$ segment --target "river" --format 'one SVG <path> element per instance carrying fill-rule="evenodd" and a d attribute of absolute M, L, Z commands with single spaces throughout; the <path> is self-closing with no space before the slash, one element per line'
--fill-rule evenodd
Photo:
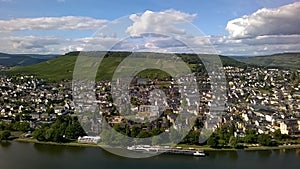
<path fill-rule="evenodd" d="M 231 151 L 209 152 L 209 157 L 199 157 L 175 155 L 161 155 L 144 159 L 130 159 L 114 155 L 99 148 L 91 147 L 76 147 L 66 146 L 48 145 L 29 143 L 9 142 L 11 143 L 0 143 L 0 169 L 178 169 L 232 169 L 268 169 L 266 168 L 274 169 L 298 169 L 300 166 L 300 150 L 278 150 L 256 151 Z"/>

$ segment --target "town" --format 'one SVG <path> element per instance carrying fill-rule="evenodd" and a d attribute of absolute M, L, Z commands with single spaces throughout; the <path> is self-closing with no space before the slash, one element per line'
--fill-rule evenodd
<path fill-rule="evenodd" d="M 300 70 L 289 70 L 254 67 L 249 66 L 244 68 L 231 66 L 224 67 L 227 83 L 223 98 L 226 98 L 225 109 L 221 116 L 216 117 L 210 112 L 211 100 L 218 98 L 211 93 L 208 75 L 197 75 L 198 81 L 198 91 L 186 86 L 181 86 L 172 79 L 150 79 L 138 77 L 134 77 L 129 86 L 129 96 L 123 96 L 121 91 L 126 83 L 122 84 L 122 78 L 115 82 L 120 88 L 113 89 L 111 81 L 100 81 L 95 83 L 95 100 L 90 103 L 98 106 L 94 117 L 76 112 L 76 106 L 80 108 L 80 103 L 74 103 L 71 81 L 51 82 L 27 75 L 0 76 L 0 130 L 23 131 L 23 137 L 33 137 L 41 141 L 53 141 L 62 142 L 66 140 L 78 140 L 78 142 L 90 142 L 95 143 L 100 140 L 105 143 L 120 142 L 125 140 L 108 137 L 102 125 L 103 120 L 117 131 L 125 135 L 136 138 L 145 138 L 165 132 L 169 132 L 171 127 L 178 130 L 186 125 L 193 125 L 191 131 L 181 143 L 188 144 L 201 144 L 201 128 L 211 128 L 216 132 L 204 143 L 214 147 L 230 145 L 236 147 L 242 143 L 268 145 L 272 145 L 276 138 L 277 144 L 290 143 L 298 143 L 297 140 L 300 135 Z M 61 129 L 60 137 L 53 140 L 55 128 L 52 128 L 58 119 L 62 122 L 70 122 L 64 118 L 68 116 L 72 124 L 79 119 L 85 130 L 72 135 L 66 133 L 66 129 Z M 194 80 L 191 75 L 179 78 L 177 82 Z M 36 136 L 41 130 L 45 133 L 54 132 L 49 136 Z M 183 113 L 184 120 L 178 123 L 178 116 Z M 197 119 L 189 120 L 193 115 L 197 115 Z M 183 93 L 194 93 L 184 97 Z M 92 138 L 83 137 L 87 133 Z M 158 140 L 152 140 L 152 144 L 156 144 Z M 172 141 L 172 137 L 166 140 Z"/>

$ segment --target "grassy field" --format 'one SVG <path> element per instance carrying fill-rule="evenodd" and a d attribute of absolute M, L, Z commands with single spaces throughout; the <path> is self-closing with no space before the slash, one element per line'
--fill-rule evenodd
<path fill-rule="evenodd" d="M 33 65 L 27 66 L 22 66 L 14 67 L 10 70 L 8 72 L 9 74 L 14 75 L 20 74 L 29 75 L 33 74 L 40 78 L 46 79 L 52 81 L 57 81 L 68 80 L 72 79 L 74 67 L 78 56 L 71 54 L 67 54 L 69 55 L 64 55 L 54 59 L 48 61 Z M 106 80 L 110 79 L 113 74 L 114 71 L 118 65 L 123 59 L 122 57 L 108 57 L 104 59 L 103 60 L 103 61 L 99 67 L 97 75 L 97 80 Z"/>
<path fill-rule="evenodd" d="M 14 54 L 0 53 L 0 63 L 1 65 L 12 66 L 17 66 L 15 65 L 21 66 L 30 65 L 38 63 L 49 60 L 49 59 L 54 58 L 60 56 L 58 55 L 47 55 L 29 54 Z"/>
<path fill-rule="evenodd" d="M 127 72 L 124 70 L 131 71 L 128 66 L 137 70 L 143 68 L 147 65 L 153 65 L 160 66 L 160 70 L 156 69 L 148 69 L 140 72 L 138 76 L 149 78 L 155 78 L 155 77 L 164 79 L 169 75 L 165 72 L 161 71 L 161 69 L 170 70 L 173 72 L 183 72 L 189 67 L 195 69 L 200 62 L 197 55 L 189 54 L 176 54 L 177 56 L 181 57 L 184 62 L 188 63 L 187 66 L 178 62 L 174 65 L 168 63 L 168 59 L 175 54 L 145 53 L 138 53 L 136 57 L 132 62 L 123 64 L 122 61 L 131 53 L 127 52 L 108 52 L 105 57 L 102 61 L 98 68 L 97 76 L 96 80 L 111 80 L 112 77 L 117 67 L 122 63 L 123 67 L 121 65 L 118 73 L 122 73 L 122 71 Z M 70 80 L 73 76 L 74 67 L 79 53 L 73 52 L 48 61 L 28 66 L 19 66 L 11 68 L 7 73 L 13 75 L 24 74 L 31 75 L 35 75 L 40 78 L 46 79 L 52 81 Z M 245 64 L 237 61 L 229 57 L 221 56 L 220 58 L 224 65 L 240 66 L 243 67 L 247 64 Z M 146 55 L 148 58 L 139 58 L 139 55 Z"/>
<path fill-rule="evenodd" d="M 38 144 L 53 145 L 68 146 L 84 147 L 101 147 L 97 144 L 93 144 L 81 143 L 76 142 L 64 143 L 48 142 L 42 142 L 35 140 L 37 139 L 27 138 L 17 138 L 19 139 L 15 139 L 14 141 L 19 142 L 34 143 Z"/>
<path fill-rule="evenodd" d="M 79 53 L 77 52 L 72 52 L 67 54 L 60 57 L 36 64 L 28 66 L 19 66 L 11 68 L 7 73 L 13 75 L 20 74 L 35 75 L 41 78 L 53 81 L 69 80 L 72 79 L 74 67 Z M 248 57 L 234 57 L 235 59 L 229 57 L 223 56 L 219 56 L 224 66 L 230 66 L 245 67 L 248 65 L 253 65 L 271 68 L 300 69 L 300 53 L 287 53 L 283 54 L 279 54 L 266 56 Z M 152 64 L 162 65 L 168 70 L 181 71 L 180 67 L 166 67 L 167 64 L 161 64 L 161 58 L 168 57 L 175 55 L 180 57 L 183 61 L 187 63 L 189 68 L 193 70 L 197 70 L 197 67 L 201 62 L 196 54 L 171 54 L 149 53 L 139 53 L 142 55 L 147 55 L 147 61 L 143 58 L 139 58 L 138 53 L 136 60 L 131 63 L 132 68 L 143 68 L 143 65 Z M 96 80 L 111 80 L 112 77 L 116 69 L 119 65 L 125 58 L 131 54 L 130 52 L 108 52 L 98 68 Z M 148 69 L 139 73 L 139 76 L 147 78 L 159 78 L 163 79 L 168 77 L 169 74 L 160 70 L 156 69 Z M 123 65 L 123 69 L 129 71 L 134 71 L 127 68 Z M 122 65 L 120 68 L 117 73 L 122 73 Z"/>
<path fill-rule="evenodd" d="M 275 68 L 294 69 L 300 69 L 300 53 L 285 53 L 283 54 L 278 54 L 265 56 L 249 57 L 240 57 L 236 59 L 240 61 L 249 64 L 254 65 L 271 68 Z"/>

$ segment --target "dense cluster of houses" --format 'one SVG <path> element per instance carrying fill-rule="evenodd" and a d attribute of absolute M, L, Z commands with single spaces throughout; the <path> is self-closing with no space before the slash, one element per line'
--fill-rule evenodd
<path fill-rule="evenodd" d="M 0 121 L 7 123 L 13 123 L 17 121 L 21 121 L 30 123 L 30 128 L 36 128 L 36 127 L 46 123 L 53 123 L 58 116 L 72 114 L 74 111 L 74 106 L 72 100 L 72 96 L 71 92 L 68 87 L 67 83 L 47 83 L 32 76 L 17 76 L 13 77 L 0 77 Z"/>
<path fill-rule="evenodd" d="M 245 137 L 246 131 L 251 129 L 260 134 L 269 134 L 279 129 L 282 134 L 295 135 L 300 135 L 300 129 L 300 71 L 274 69 L 256 68 L 252 67 L 242 68 L 228 66 L 224 68 L 226 74 L 227 86 L 227 91 L 225 96 L 214 96 L 206 84 L 210 81 L 202 79 L 199 86 L 200 97 L 195 95 L 190 95 L 189 97 L 181 96 L 181 93 L 196 93 L 196 91 L 189 91 L 188 87 L 184 86 L 182 88 L 171 81 L 168 86 L 161 87 L 159 81 L 147 81 L 147 79 L 134 79 L 128 90 L 130 91 L 130 97 L 119 95 L 117 105 L 125 109 L 129 107 L 124 106 L 133 98 L 137 104 L 131 104 L 131 112 L 135 113 L 134 120 L 144 120 L 153 117 L 160 117 L 159 121 L 143 129 L 150 130 L 154 127 L 163 128 L 168 128 L 172 123 L 175 128 L 183 126 L 176 126 L 176 121 L 179 114 L 184 112 L 182 106 L 186 105 L 187 111 L 185 118 L 188 125 L 188 120 L 193 114 L 197 114 L 203 121 L 206 128 L 216 128 L 227 123 L 232 123 L 236 126 L 235 137 Z M 224 113 L 220 116 L 215 116 L 209 111 L 212 106 L 212 99 L 218 99 L 218 97 L 223 97 L 227 99 Z M 108 91 L 98 95 L 101 100 L 100 107 L 103 107 L 102 111 L 113 114 L 110 108 L 114 106 L 106 99 L 111 93 Z M 126 123 L 124 116 L 111 116 L 107 121 L 113 125 Z M 195 79 L 187 79 L 187 81 L 192 81 Z M 164 92 L 157 92 L 158 89 Z M 124 110 L 119 110 L 122 112 L 127 112 Z M 200 102 L 196 101 L 200 98 Z"/>
<path fill-rule="evenodd" d="M 194 76 L 188 75 L 181 77 L 175 82 L 171 80 L 165 81 L 156 80 L 152 81 L 143 78 L 119 79 L 115 82 L 102 81 L 95 84 L 89 85 L 95 87 L 94 93 L 85 93 L 83 92 L 74 99 L 72 93 L 70 82 L 52 83 L 47 83 L 32 76 L 0 77 L 0 120 L 3 122 L 11 123 L 17 120 L 29 122 L 32 128 L 44 123 L 52 123 L 59 115 L 69 115 L 74 113 L 75 105 L 73 100 L 75 100 L 77 108 L 82 109 L 86 112 L 90 110 L 97 113 L 92 116 L 90 112 L 88 114 L 82 113 L 76 114 L 83 123 L 85 129 L 97 136 L 101 131 L 101 125 L 104 116 L 107 122 L 112 125 L 127 125 L 141 127 L 145 130 L 151 130 L 154 128 L 162 128 L 166 130 L 172 125 L 177 129 L 194 122 L 189 119 L 194 116 L 203 120 L 205 127 L 210 127 L 215 128 L 223 124 L 232 123 L 236 126 L 235 137 L 244 137 L 247 130 L 252 129 L 261 134 L 268 134 L 277 130 L 280 130 L 282 134 L 295 135 L 300 135 L 300 71 L 259 68 L 250 67 L 246 68 L 241 68 L 228 66 L 224 67 L 227 83 L 227 88 L 222 96 L 214 96 L 210 87 L 210 79 L 202 79 L 198 87 L 191 85 L 195 80 Z M 224 113 L 220 116 L 216 117 L 210 113 L 210 109 L 213 105 L 212 99 L 221 100 L 220 97 L 226 100 Z M 87 88 L 83 82 L 82 86 L 75 86 L 75 92 Z M 147 125 L 141 125 L 135 121 L 147 121 Z M 176 123 L 179 119 L 182 123 Z"/>
<path fill-rule="evenodd" d="M 267 134 L 276 130 L 280 130 L 282 134 L 295 135 L 300 135 L 300 83 L 299 79 L 300 75 L 300 71 L 283 70 L 273 69 L 253 68 L 243 69 L 235 67 L 226 67 L 228 85 L 228 112 L 225 117 L 224 115 L 223 122 L 235 121 L 238 129 L 236 135 L 239 136 L 243 136 L 247 130 L 254 129 L 261 134 Z"/>

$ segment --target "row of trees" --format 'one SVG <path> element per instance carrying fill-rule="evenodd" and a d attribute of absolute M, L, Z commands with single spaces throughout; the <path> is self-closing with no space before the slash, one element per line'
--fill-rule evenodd
<path fill-rule="evenodd" d="M 59 142 L 69 142 L 76 139 L 80 136 L 82 136 L 86 135 L 85 131 L 84 131 L 79 122 L 77 117 L 65 116 L 59 116 L 56 120 L 52 125 L 46 125 L 40 128 L 35 130 L 33 133 L 33 137 L 39 141 L 44 141 Z"/>
<path fill-rule="evenodd" d="M 23 122 L 17 121 L 19 122 L 11 123 L 0 123 L 0 141 L 6 140 L 10 140 L 9 139 L 11 135 L 11 131 L 17 131 L 26 132 L 30 131 L 31 127 L 30 129 L 30 124 L 27 122 Z"/>
<path fill-rule="evenodd" d="M 199 134 L 196 134 L 196 131 L 190 132 L 181 142 L 182 138 L 180 134 L 181 133 L 173 133 L 165 135 L 151 135 L 150 132 L 143 130 L 140 133 L 137 137 L 129 137 L 123 134 L 115 132 L 113 132 L 109 130 L 104 130 L 101 134 L 101 136 L 103 143 L 110 145 L 114 145 L 125 146 L 135 144 L 150 144 L 154 145 L 165 144 L 176 144 L 180 143 L 189 144 L 198 144 L 198 138 Z"/>
<path fill-rule="evenodd" d="M 265 146 L 274 146 L 284 141 L 289 139 L 287 135 L 281 134 L 280 130 L 276 130 L 274 133 L 268 134 L 257 134 L 255 130 L 251 130 L 247 131 L 245 137 L 235 137 L 233 133 L 237 130 L 234 125 L 224 125 L 218 129 L 211 135 L 200 134 L 200 131 L 192 130 L 186 135 L 182 132 L 174 130 L 169 134 L 164 137 L 154 137 L 164 132 L 163 129 L 154 128 L 151 130 L 144 130 L 139 127 L 130 127 L 126 125 L 117 124 L 112 127 L 116 132 L 115 134 L 109 130 L 104 130 L 101 135 L 103 142 L 107 144 L 123 145 L 132 144 L 131 141 L 139 140 L 133 138 L 148 138 L 150 139 L 144 140 L 143 144 L 150 144 L 154 145 L 164 143 L 177 143 L 199 145 L 208 145 L 215 148 L 229 147 L 236 148 L 241 148 L 245 145 L 250 144 L 259 144 Z M 139 145 L 138 141 L 134 143 Z"/>
<path fill-rule="evenodd" d="M 20 131 L 25 132 L 30 131 L 30 124 L 27 122 L 23 122 L 17 121 L 19 122 L 11 123 L 0 123 L 0 131 L 6 130 L 13 131 Z"/>
<path fill-rule="evenodd" d="M 266 134 L 257 135 L 255 130 L 250 130 L 246 132 L 246 136 L 242 138 L 234 137 L 234 131 L 236 131 L 234 125 L 224 125 L 216 130 L 208 139 L 205 143 L 199 143 L 199 139 L 202 136 L 199 131 L 191 131 L 184 137 L 182 132 L 174 130 L 167 137 L 152 137 L 159 135 L 165 131 L 163 129 L 155 128 L 149 131 L 137 126 L 131 127 L 127 125 L 117 124 L 113 126 L 114 130 L 123 134 L 115 135 L 108 131 L 103 131 L 101 135 L 104 143 L 115 144 L 131 144 L 127 136 L 130 138 L 149 138 L 147 143 L 153 145 L 164 142 L 167 143 L 177 143 L 179 142 L 185 144 L 206 144 L 212 147 L 231 147 L 238 148 L 242 145 L 247 144 L 260 144 L 266 146 L 271 146 L 288 138 L 288 136 L 284 135 L 278 130 L 271 134 L 272 135 Z M 77 139 L 80 136 L 86 135 L 79 122 L 77 117 L 65 116 L 59 116 L 53 124 L 49 125 L 45 125 L 37 129 L 33 133 L 33 137 L 39 141 L 67 142 Z M 18 122 L 10 124 L 0 123 L 0 140 L 6 140 L 11 136 L 10 131 L 20 131 L 25 132 L 30 131 L 30 125 L 26 122 Z"/>
<path fill-rule="evenodd" d="M 196 131 L 192 130 L 187 135 L 185 130 L 175 130 L 171 128 L 169 133 L 163 133 L 166 131 L 162 128 L 154 128 L 150 130 L 145 130 L 140 127 L 136 126 L 130 127 L 126 125 L 117 124 L 113 126 L 113 129 L 105 129 L 102 131 L 101 136 L 103 143 L 111 145 L 129 145 L 134 143 L 135 144 L 153 144 L 151 145 L 174 143 L 193 144 L 199 144 L 199 141 L 200 131 Z M 112 133 L 112 130 L 116 131 Z M 142 142 L 138 141 L 142 140 Z M 140 138 L 145 138 L 143 139 Z"/>
<path fill-rule="evenodd" d="M 234 137 L 234 132 L 235 130 L 233 125 L 226 125 L 219 128 L 210 136 L 210 137 L 207 141 L 207 145 L 209 145 L 212 147 L 224 147 L 228 146 L 236 148 L 238 148 L 243 144 L 259 144 L 265 146 L 272 146 L 277 145 L 277 143 L 282 141 L 288 138 L 288 136 L 286 135 L 281 134 L 280 130 L 276 130 L 274 133 L 270 134 L 260 134 L 258 135 L 255 130 L 251 130 L 247 131 L 245 137 L 242 138 Z"/>
<path fill-rule="evenodd" d="M 3 130 L 5 131 L 0 131 L 0 142 L 3 140 L 7 141 L 11 135 L 11 132 L 7 130 Z"/>

